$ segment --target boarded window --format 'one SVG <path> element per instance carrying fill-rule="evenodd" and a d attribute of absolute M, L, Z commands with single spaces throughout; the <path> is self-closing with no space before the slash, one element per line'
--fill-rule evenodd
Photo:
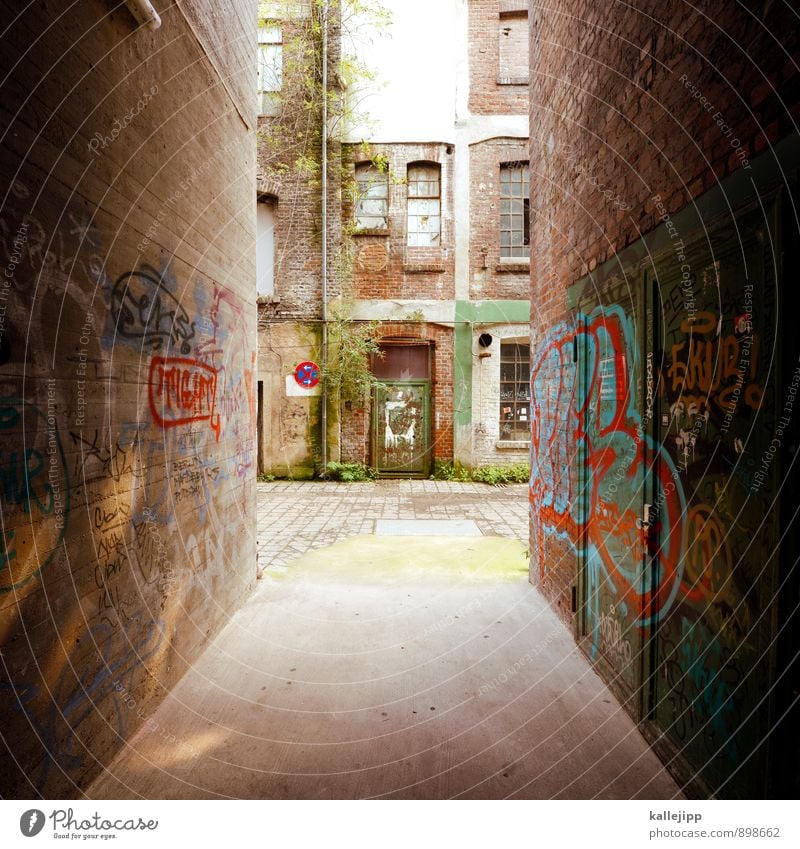
<path fill-rule="evenodd" d="M 499 421 L 500 425 L 499 434 L 501 440 L 529 441 L 531 432 L 530 413 L 530 348 L 529 344 L 508 343 L 501 344 Z"/>
<path fill-rule="evenodd" d="M 416 163 L 407 167 L 408 203 L 407 245 L 421 247 L 440 246 L 441 236 L 440 165 L 433 163 Z"/>
<path fill-rule="evenodd" d="M 394 380 L 403 379 L 430 379 L 430 347 L 426 344 L 402 343 L 382 343 L 380 347 L 383 357 L 373 356 L 371 365 L 373 373 L 378 379 Z"/>
<path fill-rule="evenodd" d="M 529 257 L 529 230 L 530 226 L 529 213 L 529 175 L 528 164 L 523 162 L 501 164 L 500 172 L 500 259 L 525 259 Z"/>
<path fill-rule="evenodd" d="M 257 296 L 268 297 L 274 295 L 274 264 L 275 250 L 274 227 L 274 216 L 275 204 L 266 200 L 257 202 L 257 251 L 256 256 L 257 278 Z"/>
<path fill-rule="evenodd" d="M 371 163 L 360 163 L 355 167 L 357 190 L 357 196 L 355 216 L 356 229 L 377 229 L 384 230 L 388 229 L 388 176 L 386 172 L 382 171 Z"/>
<path fill-rule="evenodd" d="M 503 84 L 527 84 L 529 79 L 529 69 L 528 20 L 527 13 L 516 12 L 509 15 L 503 15 L 499 22 L 499 68 L 498 83 Z"/>

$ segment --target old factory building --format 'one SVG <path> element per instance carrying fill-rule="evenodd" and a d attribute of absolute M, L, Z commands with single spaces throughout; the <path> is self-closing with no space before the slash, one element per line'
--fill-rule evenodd
<path fill-rule="evenodd" d="M 260 471 L 303 478 L 320 468 L 324 427 L 326 459 L 368 463 L 382 474 L 428 477 L 436 460 L 471 466 L 528 461 L 530 418 L 529 389 L 528 100 L 527 7 L 525 1 L 437 4 L 430 27 L 418 26 L 415 10 L 393 3 L 391 30 L 382 33 L 380 22 L 345 18 L 332 27 L 324 49 L 336 97 L 330 101 L 327 184 L 321 182 L 321 104 L 309 102 L 308 76 L 318 71 L 323 44 L 314 36 L 309 7 L 296 3 L 291 19 L 271 18 L 287 6 L 262 3 L 259 36 L 262 96 L 259 123 L 259 238 L 261 265 L 259 308 L 259 441 Z M 373 371 L 381 383 L 375 392 L 357 398 L 326 397 L 324 424 L 322 386 L 305 386 L 293 376 L 298 365 L 322 358 L 323 315 L 338 318 L 345 330 L 373 323 L 382 356 L 373 357 Z M 347 51 L 357 43 L 363 77 L 343 80 L 354 63 Z M 431 63 L 408 63 L 406 35 Z M 326 209 L 327 256 L 322 255 L 322 207 Z M 363 47 L 365 29 L 374 44 Z"/>

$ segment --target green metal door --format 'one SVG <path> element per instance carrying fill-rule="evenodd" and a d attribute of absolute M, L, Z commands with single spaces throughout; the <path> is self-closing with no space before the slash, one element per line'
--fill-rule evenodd
<path fill-rule="evenodd" d="M 431 428 L 430 405 L 430 381 L 384 380 L 375 390 L 373 408 L 372 441 L 374 463 L 380 475 L 402 477 L 427 477 L 430 473 L 430 432 Z"/>
<path fill-rule="evenodd" d="M 673 484 L 668 499 L 679 513 L 677 524 L 658 524 L 659 567 L 675 573 L 675 591 L 662 599 L 654 637 L 655 685 L 653 717 L 676 749 L 720 795 L 749 798 L 760 791 L 767 768 L 765 739 L 770 726 L 770 704 L 774 683 L 774 625 L 772 611 L 777 590 L 777 557 L 776 464 L 764 463 L 776 431 L 775 368 L 772 349 L 776 316 L 774 264 L 775 206 L 760 206 L 708 231 L 687 246 L 681 263 L 668 254 L 656 266 L 663 313 L 659 435 L 661 464 L 668 463 Z M 674 543 L 680 543 L 679 558 L 667 557 Z"/>

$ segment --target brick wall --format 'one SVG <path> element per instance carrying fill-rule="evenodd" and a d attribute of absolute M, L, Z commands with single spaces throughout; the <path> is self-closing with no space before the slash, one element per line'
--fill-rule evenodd
<path fill-rule="evenodd" d="M 0 377 L 0 508 L 3 518 L 0 552 L 0 721 L 4 743 L 0 757 L 2 796 L 73 797 L 127 740 L 247 594 L 255 578 L 253 433 L 255 297 L 253 186 L 254 172 L 254 119 L 249 91 L 255 30 L 248 2 L 229 3 L 222 22 L 209 1 L 186 6 L 157 2 L 163 21 L 160 30 L 137 29 L 127 9 L 91 0 L 65 13 L 60 3 L 42 2 L 23 11 L 2 35 L 2 97 L 8 125 L 0 158 L 0 230 L 4 244 Z M 194 757 L 190 742 L 165 735 L 164 752 L 176 761 Z M 179 388 L 195 387 L 189 405 Z"/>
<path fill-rule="evenodd" d="M 525 0 L 469 0 L 469 20 L 468 24 L 469 40 L 470 80 L 469 110 L 476 114 L 524 114 L 528 107 L 528 86 L 520 81 L 526 74 L 509 76 L 507 67 L 501 67 L 500 39 L 505 37 L 500 30 L 510 25 L 517 27 L 526 10 Z M 512 60 L 516 58 L 524 72 L 526 56 L 517 55 L 509 54 Z"/>
<path fill-rule="evenodd" d="M 271 318 L 317 319 L 321 317 L 322 290 L 321 137 L 320 128 L 322 115 L 318 89 L 321 44 L 316 22 L 310 17 L 281 21 L 283 44 L 283 88 L 275 97 L 276 114 L 258 117 L 257 191 L 275 202 L 275 296 L 272 303 L 259 305 L 262 322 Z M 339 144 L 330 140 L 328 147 L 328 249 L 332 263 L 338 254 L 341 213 L 341 169 Z M 336 68 L 339 52 L 339 32 L 332 12 L 329 34 L 329 68 Z M 337 292 L 338 281 L 335 274 L 329 274 L 329 292 L 333 297 Z"/>
<path fill-rule="evenodd" d="M 622 15 L 616 7 L 571 0 L 559 11 L 531 2 L 531 44 L 530 161 L 532 217 L 531 257 L 532 336 L 534 348 L 559 321 L 570 318 L 566 300 L 567 287 L 655 227 L 666 213 L 674 214 L 727 176 L 745 168 L 754 157 L 790 131 L 800 112 L 800 74 L 788 55 L 797 51 L 798 37 L 793 17 L 776 3 L 754 17 L 720 0 L 694 14 L 681 6 L 644 2 Z M 536 538 L 535 526 L 531 543 L 536 561 L 533 571 L 568 620 L 569 586 L 575 579 L 575 558 L 556 536 Z M 777 48 L 773 33 L 782 38 Z"/>
<path fill-rule="evenodd" d="M 360 145 L 346 148 L 346 179 L 352 179 L 354 163 L 380 157 L 388 163 L 389 187 L 389 227 L 384 234 L 362 234 L 356 231 L 353 236 L 352 297 L 364 299 L 423 298 L 446 299 L 454 297 L 454 250 L 453 161 L 452 147 L 445 144 L 372 144 L 366 152 Z M 411 247 L 407 245 L 407 166 L 416 162 L 432 162 L 440 165 L 440 191 L 442 215 L 440 245 L 433 247 Z M 354 216 L 352 201 L 345 193 L 344 222 L 351 222 Z"/>

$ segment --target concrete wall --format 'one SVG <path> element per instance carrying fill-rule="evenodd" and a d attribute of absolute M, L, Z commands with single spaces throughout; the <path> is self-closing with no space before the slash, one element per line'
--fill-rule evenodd
<path fill-rule="evenodd" d="M 773 4 L 754 14 L 720 1 L 697 13 L 647 1 L 623 15 L 614 7 L 573 0 L 556 11 L 531 3 L 532 394 L 534 407 L 532 480 L 531 575 L 682 780 L 691 779 L 695 792 L 744 797 L 782 793 L 787 770 L 781 774 L 782 740 L 767 737 L 791 699 L 783 668 L 776 672 L 787 586 L 796 588 L 779 535 L 798 533 L 770 505 L 788 460 L 776 447 L 797 440 L 792 411 L 797 345 L 781 328 L 790 318 L 776 307 L 797 266 L 797 172 L 800 154 L 794 123 L 800 111 L 800 75 L 789 57 L 798 51 L 798 35 L 790 11 Z M 651 530 L 640 527 L 645 504 L 651 504 Z"/>
<path fill-rule="evenodd" d="M 138 29 L 125 7 L 89 0 L 68 9 L 52 1 L 30 6 L 11 22 L 2 39 L 2 135 L 0 223 L 3 245 L 0 386 L 0 531 L 0 730 L 0 792 L 2 796 L 75 796 L 141 724 L 253 586 L 256 572 L 254 531 L 255 291 L 254 107 L 252 89 L 255 25 L 248 1 L 228 3 L 223 16 L 212 2 L 157 4 L 164 22 L 159 30 Z M 202 743 L 163 730 L 165 758 L 174 769 L 189 768 Z"/>

